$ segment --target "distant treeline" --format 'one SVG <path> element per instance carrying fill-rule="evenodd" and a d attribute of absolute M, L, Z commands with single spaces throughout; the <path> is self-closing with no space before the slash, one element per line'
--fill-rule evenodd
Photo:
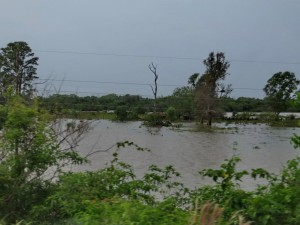
<path fill-rule="evenodd" d="M 107 112 L 108 111 L 116 110 L 120 107 L 126 107 L 128 111 L 133 111 L 139 114 L 142 114 L 153 111 L 154 104 L 154 100 L 149 98 L 144 98 L 138 95 L 128 95 L 130 94 L 122 95 L 110 94 L 99 97 L 95 96 L 87 96 L 81 97 L 74 94 L 66 95 L 55 94 L 48 97 L 40 97 L 41 105 L 45 108 L 49 110 L 63 111 L 64 110 L 87 111 Z M 226 112 L 271 112 L 266 99 L 262 99 L 246 97 L 232 98 L 228 97 L 218 98 L 220 109 Z M 177 96 L 173 94 L 169 96 L 157 98 L 157 111 L 164 112 L 170 107 L 175 108 L 177 114 L 182 116 L 187 115 L 192 115 L 198 112 L 194 105 L 194 100 L 193 96 Z M 287 111 L 292 112 L 300 112 L 300 106 L 292 106 L 291 104 Z"/>

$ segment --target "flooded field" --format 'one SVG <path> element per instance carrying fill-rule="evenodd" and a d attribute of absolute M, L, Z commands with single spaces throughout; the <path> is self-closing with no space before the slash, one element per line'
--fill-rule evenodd
<path fill-rule="evenodd" d="M 94 154 L 89 157 L 91 163 L 86 165 L 71 168 L 74 170 L 96 170 L 104 167 L 111 159 L 111 155 L 117 149 L 113 146 L 116 142 L 131 141 L 142 147 L 150 148 L 152 152 L 139 152 L 131 148 L 120 149 L 120 159 L 132 165 L 138 175 L 142 175 L 147 169 L 149 165 L 155 164 L 161 167 L 169 165 L 173 165 L 177 171 L 181 173 L 183 182 L 190 188 L 207 183 L 197 172 L 205 168 L 217 168 L 226 158 L 230 158 L 234 154 L 238 155 L 242 160 L 238 168 L 247 169 L 261 167 L 273 172 L 279 172 L 286 161 L 296 156 L 300 150 L 295 150 L 290 142 L 291 136 L 295 133 L 300 134 L 300 129 L 296 128 L 276 128 L 261 124 L 233 124 L 229 125 L 223 124 L 214 124 L 214 129 L 207 129 L 200 131 L 195 123 L 184 123 L 180 129 L 176 130 L 169 128 L 149 128 L 142 126 L 140 122 L 117 123 L 106 120 L 92 122 L 93 128 L 80 143 L 79 150 L 82 155 L 86 155 L 93 151 L 104 150 L 112 148 L 106 152 L 101 152 Z M 245 180 L 243 185 L 248 186 L 253 186 L 252 180 Z"/>

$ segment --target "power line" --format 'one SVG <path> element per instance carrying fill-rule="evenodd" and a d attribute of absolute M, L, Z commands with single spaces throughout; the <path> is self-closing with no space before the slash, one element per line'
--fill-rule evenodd
<path fill-rule="evenodd" d="M 126 54 L 106 53 L 87 52 L 68 51 L 47 50 L 46 50 L 33 50 L 37 52 L 51 53 L 64 54 L 83 55 L 88 55 L 107 56 L 124 57 L 143 58 L 155 58 L 168 59 L 187 60 L 202 60 L 201 58 L 191 57 L 180 57 L 166 56 L 148 55 L 144 55 Z"/>
<path fill-rule="evenodd" d="M 105 84 L 109 84 L 124 85 L 128 85 L 145 86 L 150 86 L 153 84 L 146 83 L 128 82 L 123 82 L 105 81 L 99 81 L 79 80 L 61 79 L 40 79 L 38 80 L 51 81 L 66 82 L 83 83 L 90 83 Z M 237 88 L 232 87 L 233 91 L 234 89 L 243 90 L 264 90 L 261 88 L 255 88 L 239 87 L 235 87 Z M 158 84 L 158 86 L 163 86 L 178 87 L 182 87 L 186 85 L 172 84 Z"/>
<path fill-rule="evenodd" d="M 61 79 L 38 79 L 40 80 L 49 81 L 68 82 L 85 83 L 92 83 L 105 84 L 109 84 L 126 85 L 134 85 L 145 86 L 149 86 L 153 84 L 145 83 L 127 82 L 121 82 L 103 81 L 97 81 L 79 80 Z M 158 86 L 175 86 L 179 87 L 183 85 L 175 84 L 158 84 Z"/>
<path fill-rule="evenodd" d="M 86 55 L 107 56 L 122 57 L 143 58 L 151 58 L 164 59 L 185 60 L 193 60 L 200 61 L 204 60 L 203 58 L 193 57 L 183 57 L 169 56 L 149 55 L 129 54 L 109 53 L 86 52 L 72 51 L 52 50 L 35 50 L 33 51 L 44 53 L 66 54 L 79 55 Z M 229 61 L 233 62 L 244 63 L 251 63 L 272 64 L 281 64 L 296 65 L 300 65 L 300 62 L 291 62 L 277 61 L 257 60 L 236 59 L 232 59 Z"/>
<path fill-rule="evenodd" d="M 300 62 L 291 62 L 277 61 L 273 61 L 257 60 L 249 60 L 237 59 L 233 59 L 229 61 L 233 62 L 248 63 L 254 63 L 269 64 L 281 64 L 296 65 L 300 65 Z"/>
<path fill-rule="evenodd" d="M 263 89 L 261 88 L 247 88 L 243 87 L 239 87 L 237 88 L 231 88 L 234 90 L 236 89 L 241 90 L 256 90 L 263 91 Z"/>
<path fill-rule="evenodd" d="M 73 91 L 61 90 L 57 91 L 55 90 L 41 89 L 37 89 L 37 91 L 41 93 L 52 94 L 58 94 L 62 93 L 71 94 L 87 94 L 102 95 L 115 94 L 119 96 L 124 96 L 128 94 L 125 94 L 116 93 L 108 92 L 99 92 L 83 91 Z M 133 95 L 149 98 L 153 97 L 153 95 L 145 95 L 135 94 Z M 130 95 L 132 95 L 131 93 Z"/>

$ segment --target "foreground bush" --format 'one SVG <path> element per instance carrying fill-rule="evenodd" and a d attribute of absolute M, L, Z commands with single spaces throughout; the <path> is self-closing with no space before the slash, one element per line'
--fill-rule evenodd
<path fill-rule="evenodd" d="M 55 127 L 56 121 L 51 118 L 46 112 L 40 110 L 35 102 L 30 103 L 25 101 L 21 97 L 12 95 L 7 97 L 7 104 L 0 108 L 3 125 L 3 133 L 0 139 L 0 218 L 4 218 L 5 222 L 10 223 L 23 220 L 30 214 L 30 210 L 35 206 L 42 203 L 55 189 L 55 185 L 52 181 L 56 174 L 61 172 L 61 168 L 66 164 L 79 164 L 87 161 L 74 151 L 72 144 L 76 145 L 76 138 L 80 136 L 84 129 L 84 123 L 69 123 L 72 125 L 65 130 L 59 125 L 61 133 L 56 132 Z M 75 136 L 80 129 L 79 136 Z M 60 146 L 64 143 L 64 149 Z"/>
<path fill-rule="evenodd" d="M 171 181 L 180 175 L 171 167 L 161 169 L 155 166 L 151 166 L 142 180 L 136 178 L 130 165 L 118 161 L 118 156 L 115 152 L 111 165 L 102 170 L 94 172 L 70 173 L 65 174 L 60 177 L 55 189 L 42 204 L 38 205 L 32 209 L 31 214 L 32 218 L 38 223 L 51 224 L 64 221 L 85 221 L 85 224 L 100 224 L 132 224 L 135 220 L 137 224 L 180 224 L 187 219 L 189 213 L 177 206 L 180 206 L 182 197 L 187 191 L 181 183 Z M 163 201 L 157 201 L 156 198 L 158 194 Z M 146 219 L 149 223 L 143 223 Z"/>

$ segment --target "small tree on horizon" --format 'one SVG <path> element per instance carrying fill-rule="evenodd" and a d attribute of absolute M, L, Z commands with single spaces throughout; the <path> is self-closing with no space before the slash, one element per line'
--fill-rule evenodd
<path fill-rule="evenodd" d="M 274 74 L 267 82 L 267 83 L 263 89 L 266 95 L 266 99 L 268 104 L 276 116 L 277 119 L 279 115 L 279 114 L 287 109 L 289 105 L 289 101 L 294 97 L 295 93 L 300 82 L 296 77 L 294 73 L 286 71 L 287 72 L 279 72 Z"/>

